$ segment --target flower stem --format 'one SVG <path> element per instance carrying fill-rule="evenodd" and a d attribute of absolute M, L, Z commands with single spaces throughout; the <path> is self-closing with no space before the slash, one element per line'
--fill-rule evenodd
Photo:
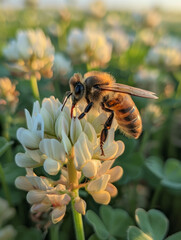
<path fill-rule="evenodd" d="M 40 98 L 38 86 L 36 77 L 33 75 L 32 75 L 30 79 L 31 85 L 32 90 L 34 98 L 39 101 L 40 101 Z"/>
<path fill-rule="evenodd" d="M 151 202 L 150 208 L 155 208 L 158 201 L 159 196 L 161 192 L 162 188 L 161 184 L 158 184 L 153 196 Z"/>
<path fill-rule="evenodd" d="M 5 178 L 4 172 L 1 163 L 0 165 L 0 178 L 2 185 L 2 186 L 6 200 L 8 201 L 9 205 L 11 205 L 11 197 L 9 189 L 7 184 Z"/>
<path fill-rule="evenodd" d="M 6 141 L 10 141 L 10 136 L 9 131 L 10 125 L 12 120 L 10 115 L 7 112 L 2 119 L 2 125 L 3 129 L 2 136 L 8 140 Z M 5 158 L 7 162 L 12 162 L 13 158 L 12 150 L 11 145 L 11 143 L 9 147 L 6 151 L 5 154 Z"/>
<path fill-rule="evenodd" d="M 84 235 L 83 224 L 82 219 L 82 215 L 75 210 L 74 203 L 74 198 L 72 198 L 71 203 L 73 216 L 75 229 L 76 233 L 76 239 L 79 240 L 83 240 L 85 239 Z M 75 197 L 78 197 L 79 196 L 78 189 L 76 190 L 74 190 Z"/>
<path fill-rule="evenodd" d="M 82 215 L 75 210 L 75 205 L 74 207 L 75 202 L 75 198 L 79 196 L 79 190 L 77 189 L 76 188 L 78 184 L 78 180 L 77 173 L 76 169 L 74 165 L 73 150 L 72 153 L 69 157 L 68 164 L 67 163 L 68 170 L 69 182 L 69 186 L 72 190 L 73 196 L 71 200 L 72 213 L 73 213 L 74 224 L 76 235 L 76 239 L 79 240 L 83 240 L 85 239 L 84 234 L 84 232 L 82 220 Z"/>

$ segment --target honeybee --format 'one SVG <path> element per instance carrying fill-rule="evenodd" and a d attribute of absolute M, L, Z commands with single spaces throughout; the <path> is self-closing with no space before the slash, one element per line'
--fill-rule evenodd
<path fill-rule="evenodd" d="M 102 110 L 110 113 L 110 114 L 104 125 L 103 129 L 100 136 L 100 143 L 101 155 L 104 155 L 103 145 L 106 140 L 108 135 L 108 131 L 111 127 L 114 117 L 115 117 L 120 128 L 123 133 L 128 136 L 137 139 L 142 132 L 142 122 L 140 114 L 137 108 L 130 95 L 137 96 L 145 98 L 157 99 L 158 97 L 152 92 L 122 84 L 116 83 L 114 77 L 107 73 L 103 72 L 92 71 L 85 74 L 83 78 L 80 73 L 75 73 L 70 79 L 69 83 L 70 87 L 70 91 L 63 101 L 62 111 L 70 95 L 72 99 L 71 118 L 75 105 L 82 99 L 86 99 L 87 104 L 84 110 L 78 118 L 81 119 L 90 111 L 93 106 L 97 107 L 99 105 L 101 106 Z"/>

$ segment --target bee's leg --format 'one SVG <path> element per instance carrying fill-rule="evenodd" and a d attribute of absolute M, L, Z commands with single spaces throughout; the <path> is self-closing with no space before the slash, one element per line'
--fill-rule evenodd
<path fill-rule="evenodd" d="M 93 105 L 93 102 L 89 102 L 87 106 L 85 107 L 84 112 L 79 115 L 78 119 L 81 119 L 89 112 Z"/>
<path fill-rule="evenodd" d="M 104 144 L 106 140 L 108 135 L 108 131 L 111 127 L 113 121 L 114 115 L 114 111 L 110 109 L 106 108 L 105 107 L 103 103 L 101 103 L 101 106 L 103 110 L 107 112 L 111 112 L 111 114 L 106 121 L 104 125 L 104 127 L 102 131 L 101 132 L 100 140 L 101 156 L 104 155 L 103 147 L 103 143 Z"/>

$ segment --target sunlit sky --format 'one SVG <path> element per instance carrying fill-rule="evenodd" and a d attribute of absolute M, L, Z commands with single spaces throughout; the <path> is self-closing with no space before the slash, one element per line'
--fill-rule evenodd
<path fill-rule="evenodd" d="M 104 0 L 104 1 L 108 7 L 113 9 L 117 9 L 118 7 L 122 9 L 139 10 L 149 9 L 151 7 L 160 7 L 166 10 L 170 10 L 175 11 L 181 10 L 181 0 L 131 0 Z M 71 2 L 83 8 L 84 8 L 88 7 L 90 2 L 95 1 L 93 0 L 66 0 L 38 0 L 40 8 L 41 7 L 55 7 L 59 6 L 60 7 L 67 2 L 71 3 Z M 19 7 L 23 5 L 24 0 L 1 0 L 0 5 L 2 7 Z"/>

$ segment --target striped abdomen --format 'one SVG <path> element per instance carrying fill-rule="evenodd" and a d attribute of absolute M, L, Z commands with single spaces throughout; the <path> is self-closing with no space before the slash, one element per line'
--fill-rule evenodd
<path fill-rule="evenodd" d="M 139 111 L 138 110 L 130 95 L 126 94 L 122 94 L 118 93 L 120 94 L 116 94 L 115 98 L 110 99 L 105 103 L 107 107 L 113 110 L 115 114 L 115 117 L 121 129 L 126 135 L 134 138 L 138 138 L 140 135 L 142 131 L 142 122 Z"/>

